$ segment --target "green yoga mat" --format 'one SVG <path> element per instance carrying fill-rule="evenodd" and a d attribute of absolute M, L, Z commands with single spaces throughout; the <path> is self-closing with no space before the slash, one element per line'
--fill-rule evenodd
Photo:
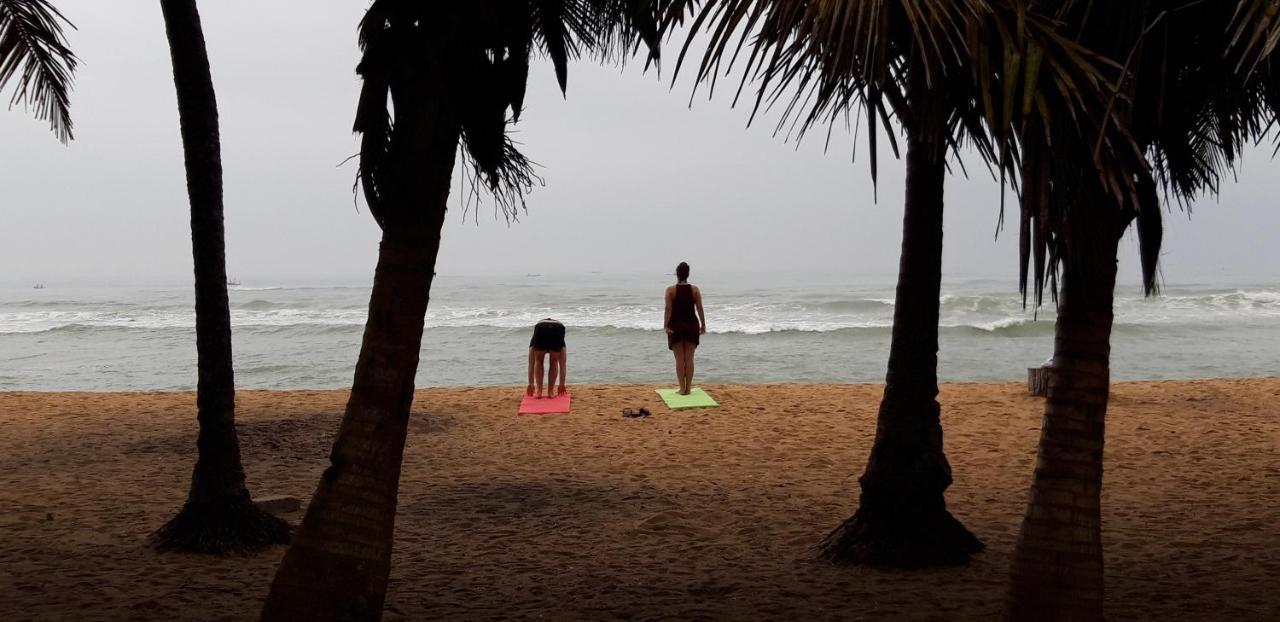
<path fill-rule="evenodd" d="M 706 392 L 699 388 L 693 388 L 688 395 L 680 395 L 677 389 L 660 389 L 656 391 L 662 398 L 668 407 L 674 410 L 693 408 L 701 408 L 718 407 L 719 404 L 709 396 Z"/>

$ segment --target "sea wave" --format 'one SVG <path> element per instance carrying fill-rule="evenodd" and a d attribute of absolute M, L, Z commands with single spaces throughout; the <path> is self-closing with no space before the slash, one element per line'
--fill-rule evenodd
<path fill-rule="evenodd" d="M 262 299 L 255 299 L 240 303 L 234 303 L 230 306 L 235 309 L 252 310 L 264 310 L 287 309 L 294 307 L 294 303 L 290 302 L 274 301 Z"/>
<path fill-rule="evenodd" d="M 801 303 L 797 305 L 801 310 L 810 311 L 836 313 L 865 312 L 870 311 L 875 312 L 893 309 L 894 302 L 892 299 L 876 298 L 866 298 L 864 299 L 825 301 L 813 303 Z"/>
<path fill-rule="evenodd" d="M 844 299 L 824 295 L 791 301 L 732 300 L 707 306 L 710 332 L 720 334 L 821 333 L 848 330 L 883 329 L 892 325 L 893 307 L 890 300 L 868 296 Z M 526 331 L 542 318 L 555 317 L 574 329 L 660 330 L 663 310 L 660 304 L 607 304 L 599 296 L 589 296 L 575 304 L 521 306 L 518 302 L 479 304 L 437 303 L 426 315 L 427 328 Z M 1273 289 L 1242 289 L 1172 294 L 1148 299 L 1131 297 L 1116 300 L 1117 328 L 1216 325 L 1228 320 L 1232 324 L 1280 320 L 1280 292 Z M 132 306 L 120 303 L 78 303 L 43 308 L 20 301 L 0 307 L 0 334 L 89 331 L 96 329 L 193 329 L 195 316 L 191 308 L 164 300 Z M 347 332 L 364 324 L 368 312 L 363 300 L 311 295 L 282 300 L 272 295 L 258 295 L 232 305 L 231 317 L 234 328 L 264 333 L 298 330 L 317 332 Z M 1023 310 L 1019 297 L 982 294 L 948 294 L 940 300 L 940 327 L 944 330 L 964 330 L 979 334 L 1015 336 L 1044 333 L 1052 326 L 1053 308 L 1042 309 L 1038 314 Z"/>
<path fill-rule="evenodd" d="M 194 329 L 194 311 L 141 310 L 129 313 L 110 311 L 103 312 L 75 311 L 19 312 L 0 313 L 0 334 L 40 333 L 54 331 L 81 331 L 89 329 Z M 287 308 L 270 310 L 231 310 L 232 327 L 330 325 L 364 325 L 366 312 L 362 310 L 324 310 Z"/>
<path fill-rule="evenodd" d="M 1237 291 L 1212 293 L 1196 295 L 1164 295 L 1142 300 L 1137 302 L 1177 308 L 1194 308 L 1224 310 L 1249 310 L 1256 309 L 1280 311 L 1280 291 L 1268 290 L 1235 290 Z"/>
<path fill-rule="evenodd" d="M 959 329 L 984 334 L 1013 337 L 1022 336 L 1039 335 L 1052 332 L 1054 325 L 1052 320 L 1023 317 L 1007 317 L 987 322 L 982 322 L 971 324 L 941 324 L 940 329 Z"/>

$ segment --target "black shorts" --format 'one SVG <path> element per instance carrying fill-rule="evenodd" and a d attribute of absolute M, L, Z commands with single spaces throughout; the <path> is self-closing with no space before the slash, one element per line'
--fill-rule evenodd
<path fill-rule="evenodd" d="M 678 322 L 672 322 L 669 327 L 673 331 L 667 335 L 669 349 L 674 350 L 674 346 L 678 343 L 687 343 L 696 347 L 699 345 L 700 337 L 700 326 L 695 319 L 694 321 Z"/>
<path fill-rule="evenodd" d="M 565 326 L 559 322 L 553 321 L 542 321 L 535 325 L 529 347 L 535 350 L 542 351 L 559 352 L 565 348 Z"/>

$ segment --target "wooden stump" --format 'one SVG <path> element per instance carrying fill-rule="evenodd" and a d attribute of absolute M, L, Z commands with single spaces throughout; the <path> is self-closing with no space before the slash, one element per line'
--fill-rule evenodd
<path fill-rule="evenodd" d="M 1028 391 L 1033 396 L 1046 397 L 1048 391 L 1051 368 L 1042 366 L 1036 367 L 1028 368 Z"/>

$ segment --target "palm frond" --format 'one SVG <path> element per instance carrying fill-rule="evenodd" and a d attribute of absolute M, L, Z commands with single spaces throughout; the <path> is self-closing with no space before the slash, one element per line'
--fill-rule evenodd
<path fill-rule="evenodd" d="M 1128 110 L 1118 120 L 1131 126 L 1132 137 L 1149 164 L 1150 174 L 1137 169 L 1134 194 L 1114 202 L 1123 217 L 1113 223 L 1081 203 L 1081 196 L 1109 202 L 1109 196 L 1099 196 L 1083 182 L 1056 168 L 1056 163 L 1078 148 L 1070 139 L 1052 151 L 1034 151 L 1024 144 L 1024 157 L 1049 157 L 1046 166 L 1052 169 L 1040 189 L 1051 180 L 1053 195 L 1032 194 L 1043 205 L 1028 205 L 1024 177 L 1024 217 L 1045 219 L 1054 235 L 1040 237 L 1031 243 L 1063 257 L 1073 229 L 1066 221 L 1086 222 L 1100 218 L 1099 227 L 1136 220 L 1146 294 L 1155 294 L 1162 232 L 1162 208 L 1158 186 L 1188 210 L 1191 200 L 1203 193 L 1217 193 L 1224 175 L 1233 174 L 1245 146 L 1260 139 L 1274 123 L 1279 100 L 1272 59 L 1275 43 L 1277 0 L 1240 0 L 1236 3 L 1186 0 L 1145 0 L 1131 3 L 1083 2 L 1059 18 L 1086 46 L 1114 59 L 1124 67 L 1116 96 Z M 1047 266 L 1037 262 L 1037 287 L 1042 287 L 1043 275 L 1057 269 L 1052 259 Z M 1028 255 L 1023 251 L 1024 273 Z"/>
<path fill-rule="evenodd" d="M 1141 203 L 1138 207 L 1136 217 L 1136 231 L 1140 247 L 1139 251 L 1143 285 L 1145 295 L 1152 296 L 1158 293 L 1158 285 L 1157 281 L 1159 262 L 1159 256 L 1163 240 L 1163 219 L 1159 197 L 1155 181 L 1149 173 L 1140 179 L 1138 185 L 1138 196 Z"/>
<path fill-rule="evenodd" d="M 1280 43 L 1280 0 L 1238 0 L 1232 26 L 1231 52 L 1238 54 L 1239 58 L 1235 68 L 1238 72 L 1251 73 L 1263 59 L 1272 55 Z"/>
<path fill-rule="evenodd" d="M 776 129 L 800 140 L 809 128 L 837 123 L 851 113 L 867 121 L 873 180 L 876 174 L 876 130 L 896 118 L 907 132 L 940 131 L 944 134 L 923 139 L 945 143 L 959 159 L 960 146 L 971 146 L 993 174 L 1020 192 L 1020 282 L 1025 301 L 1029 278 L 1034 280 L 1037 306 L 1046 285 L 1055 283 L 1069 206 L 1059 200 L 1066 186 L 1096 189 L 1110 205 L 1137 205 L 1135 180 L 1150 172 L 1144 154 L 1131 130 L 1132 98 L 1122 89 L 1127 74 L 1122 55 L 1098 53 L 1078 23 L 1094 9 L 1092 1 L 1078 0 L 1044 3 L 1027 0 L 850 0 L 836 3 L 819 0 L 672 0 L 673 22 L 690 21 L 690 34 L 677 60 L 677 73 L 686 61 L 695 37 L 707 37 L 707 50 L 696 63 L 696 83 L 713 90 L 739 59 L 745 57 L 738 89 L 755 84 L 754 120 L 758 111 L 776 109 L 782 118 Z M 943 125 L 918 118 L 906 95 L 907 87 L 922 80 L 942 102 L 947 121 Z"/>
<path fill-rule="evenodd" d="M 530 16 L 531 20 L 530 28 L 536 41 L 552 63 L 561 92 L 567 91 L 567 74 L 569 61 L 577 58 L 581 54 L 573 34 L 582 35 L 583 26 L 574 22 L 581 19 L 580 12 L 574 11 L 576 3 L 559 0 L 534 0 L 530 2 L 531 8 Z"/>
<path fill-rule="evenodd" d="M 49 121 L 51 130 L 63 143 L 73 138 L 69 93 L 77 60 L 67 45 L 62 26 L 75 28 L 60 12 L 45 0 L 0 0 L 0 90 L 17 76 L 15 91 L 10 101 L 10 107 L 20 104 L 29 109 L 33 109 L 36 118 Z"/>
<path fill-rule="evenodd" d="M 1222 176 L 1233 171 L 1245 145 L 1259 138 L 1274 115 L 1266 95 L 1266 71 L 1235 71 L 1246 55 L 1235 42 L 1240 34 L 1231 7 L 1213 3 L 1175 3 L 1167 0 L 1161 4 L 1174 5 L 1162 11 L 1160 29 L 1146 33 L 1143 59 L 1137 63 L 1138 98 L 1134 123 L 1139 142 L 1146 148 L 1160 183 L 1186 207 L 1199 193 L 1217 193 Z M 1266 69 L 1269 65 L 1265 56 L 1251 59 L 1250 67 Z"/>
<path fill-rule="evenodd" d="M 503 155 L 491 169 L 481 166 L 465 143 L 462 151 L 464 164 L 472 172 L 468 178 L 470 191 L 464 202 L 464 217 L 467 210 L 475 210 L 478 216 L 478 207 L 482 201 L 481 190 L 494 198 L 495 210 L 509 222 L 518 220 L 519 214 L 526 210 L 525 197 L 536 185 L 544 185 L 544 180 L 534 172 L 534 163 L 521 153 L 510 137 L 503 135 Z"/>
<path fill-rule="evenodd" d="M 384 178 L 392 139 L 393 121 L 387 106 L 391 79 L 397 57 L 396 39 L 391 29 L 391 4 L 375 3 L 370 7 L 359 26 L 359 42 L 364 54 L 356 70 L 363 80 L 353 131 L 361 135 L 359 166 L 359 177 L 365 200 L 375 221 L 382 227 L 386 225 L 386 215 L 382 209 L 386 193 Z"/>
<path fill-rule="evenodd" d="M 642 41 L 650 46 L 650 60 L 656 60 L 659 35 L 658 0 L 474 0 L 459 3 L 410 0 L 374 0 L 361 24 L 358 36 L 363 53 L 358 72 L 364 80 L 354 128 L 361 135 L 360 182 L 374 218 L 385 227 L 389 219 L 387 195 L 396 190 L 390 186 L 410 173 L 388 170 L 392 162 L 405 160 L 396 150 L 414 141 L 405 135 L 426 124 L 443 124 L 456 133 L 473 195 L 482 190 L 493 196 L 501 213 L 513 218 L 524 206 L 524 194 L 542 180 L 533 173 L 533 163 L 521 153 L 507 132 L 523 112 L 530 62 L 535 54 L 543 54 L 551 61 L 562 93 L 567 87 L 568 63 L 582 55 L 609 59 L 637 50 Z M 432 93 L 423 92 L 429 82 Z"/>
<path fill-rule="evenodd" d="M 1063 116 L 1079 120 L 1083 131 L 1101 139 L 1089 159 L 1116 192 L 1132 192 L 1129 172 L 1143 169 L 1142 160 L 1124 124 L 1098 121 L 1125 113 L 1113 107 L 1118 65 L 1059 32 L 1059 16 L 1036 12 L 1037 3 L 1018 0 L 865 0 L 842 2 L 811 0 L 674 0 L 666 10 L 678 13 L 669 21 L 693 23 L 676 65 L 679 72 L 696 37 L 707 35 L 707 49 L 696 65 L 695 82 L 714 90 L 717 78 L 728 73 L 746 50 L 739 90 L 748 82 L 755 83 L 756 110 L 776 108 L 782 112 L 777 130 L 790 126 L 797 140 L 813 127 L 839 122 L 854 108 L 868 121 L 870 141 L 876 138 L 875 126 L 895 117 L 909 129 L 913 124 L 904 88 L 915 73 L 940 97 L 945 99 L 955 137 L 935 137 L 954 146 L 973 145 L 988 166 L 1013 180 L 1017 174 L 1016 137 L 1031 117 Z M 871 142 L 872 171 L 875 175 L 875 148 Z"/>

